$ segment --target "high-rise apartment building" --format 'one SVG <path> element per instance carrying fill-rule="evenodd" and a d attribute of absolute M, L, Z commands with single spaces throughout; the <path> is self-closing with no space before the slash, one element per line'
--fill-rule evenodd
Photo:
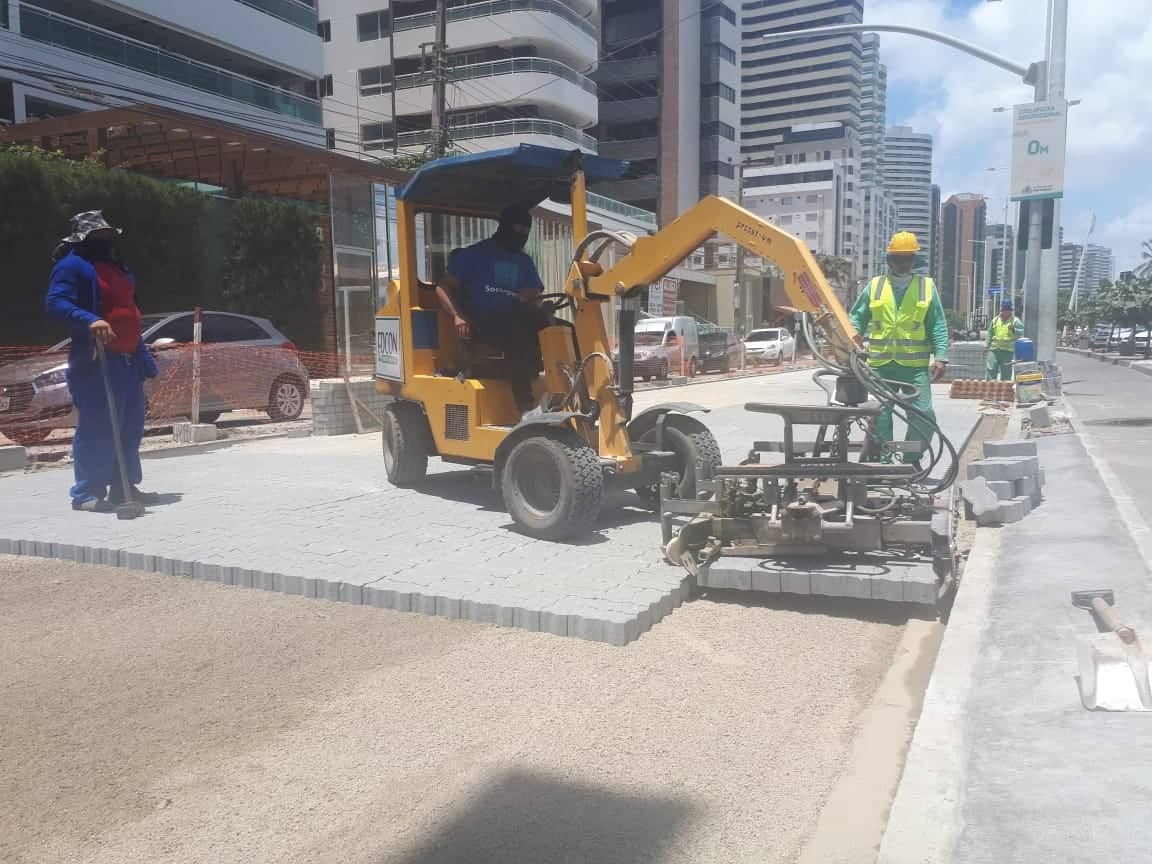
<path fill-rule="evenodd" d="M 1058 291 L 1069 292 L 1073 289 L 1082 255 L 1084 259 L 1078 291 L 1080 297 L 1088 296 L 1097 289 L 1102 281 L 1112 281 L 1115 275 L 1115 264 L 1112 249 L 1095 244 L 1088 244 L 1086 253 L 1083 244 L 1061 243 L 1059 253 Z"/>
<path fill-rule="evenodd" d="M 15 123 L 113 106 L 144 103 L 192 113 L 302 141 L 321 144 L 323 137 L 317 82 L 324 72 L 315 4 L 301 0 L 115 0 L 0 0 L 0 47 L 6 58 L 0 73 L 0 121 Z"/>
<path fill-rule="evenodd" d="M 587 73 L 595 67 L 598 51 L 597 0 L 517 0 L 512 3 L 483 0 L 449 3 L 447 30 L 447 93 L 449 138 L 454 151 L 475 152 L 526 143 L 596 151 L 596 141 L 587 133 L 597 120 L 597 88 Z M 336 150 L 380 156 L 424 153 L 432 139 L 433 80 L 430 47 L 435 39 L 436 3 L 432 0 L 405 2 L 385 0 L 319 0 L 320 32 L 324 40 L 324 74 L 320 83 L 328 145 Z"/>
<path fill-rule="evenodd" d="M 933 196 L 932 173 L 933 140 L 931 135 L 916 132 L 908 126 L 888 127 L 884 137 L 884 183 L 897 209 L 898 230 L 914 232 L 925 252 L 924 263 L 929 268 L 935 241 L 933 231 Z"/>
<path fill-rule="evenodd" d="M 764 33 L 861 22 L 863 13 L 861 0 L 828 0 L 816 3 L 799 0 L 743 0 L 741 16 L 741 150 L 746 159 L 758 162 L 770 156 L 789 128 L 797 125 L 835 122 L 858 130 L 861 122 L 861 96 L 864 49 L 861 35 L 813 36 L 764 41 Z"/>
<path fill-rule="evenodd" d="M 709 193 L 737 198 L 737 166 L 739 159 L 739 90 L 737 10 L 734 0 L 605 0 L 601 4 L 601 55 L 594 77 L 599 89 L 599 124 L 596 129 L 600 155 L 628 160 L 633 164 L 630 178 L 597 186 L 598 192 L 657 213 L 665 224 Z"/>
<path fill-rule="evenodd" d="M 988 286 L 1000 286 L 1004 297 L 1013 296 L 1013 269 L 1016 262 L 1015 231 L 1013 225 L 989 224 L 985 226 L 985 265 Z"/>
<path fill-rule="evenodd" d="M 944 307 L 953 310 L 962 317 L 973 315 L 983 309 L 986 284 L 984 258 L 986 206 L 983 196 L 972 193 L 960 193 L 949 197 L 941 207 L 940 228 L 940 260 L 936 269 L 936 280 Z"/>
<path fill-rule="evenodd" d="M 860 185 L 863 190 L 861 215 L 862 235 L 860 246 L 860 274 L 862 278 L 881 272 L 885 263 L 885 250 L 896 221 L 896 208 L 885 186 L 884 142 L 886 122 L 887 69 L 880 61 L 880 37 L 876 34 L 864 34 L 862 41 L 863 54 L 861 88 L 860 157 Z"/>

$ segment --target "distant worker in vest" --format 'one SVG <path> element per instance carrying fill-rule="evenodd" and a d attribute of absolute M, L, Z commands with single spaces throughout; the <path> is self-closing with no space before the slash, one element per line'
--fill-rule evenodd
<path fill-rule="evenodd" d="M 917 254 L 922 250 L 914 233 L 898 232 L 893 235 L 887 248 L 888 274 L 874 277 L 852 307 L 849 317 L 859 334 L 868 333 L 869 363 L 884 380 L 917 388 L 914 405 L 928 417 L 935 418 L 932 404 L 931 383 L 943 377 L 948 362 L 949 334 L 945 313 L 933 280 L 929 277 L 913 273 Z M 907 428 L 906 441 L 921 441 L 926 447 L 932 436 L 931 427 L 914 417 Z M 893 441 L 892 410 L 886 409 L 877 420 L 876 432 L 885 441 Z M 863 336 L 858 334 L 857 340 L 863 346 Z M 908 458 L 909 462 L 919 462 L 919 458 Z"/>
<path fill-rule="evenodd" d="M 1024 325 L 1014 314 L 1013 300 L 1007 298 L 1002 301 L 1000 315 L 989 324 L 987 345 L 988 351 L 986 367 L 986 380 L 997 380 L 1008 381 L 1012 380 L 1016 340 L 1024 335 Z"/>

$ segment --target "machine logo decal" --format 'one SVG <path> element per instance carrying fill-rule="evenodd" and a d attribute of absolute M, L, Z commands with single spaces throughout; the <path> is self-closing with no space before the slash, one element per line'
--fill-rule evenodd
<path fill-rule="evenodd" d="M 400 319 L 396 317 L 375 317 L 375 377 L 398 381 L 403 381 L 403 359 L 400 342 Z"/>

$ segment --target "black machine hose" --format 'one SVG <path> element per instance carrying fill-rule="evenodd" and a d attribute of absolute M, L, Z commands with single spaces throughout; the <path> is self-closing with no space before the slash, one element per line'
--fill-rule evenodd
<path fill-rule="evenodd" d="M 898 392 L 868 365 L 863 351 L 857 351 L 850 355 L 847 368 L 831 360 L 822 354 L 814 337 L 810 316 L 803 314 L 801 321 L 802 334 L 817 360 L 833 373 L 855 379 L 884 407 L 892 410 L 893 415 L 908 423 L 914 418 L 932 431 L 926 444 L 928 460 L 922 460 L 922 467 L 911 479 L 911 484 L 925 484 L 946 450 L 949 455 L 949 467 L 944 477 L 924 490 L 927 494 L 935 494 L 948 488 L 955 482 L 959 469 L 959 457 L 953 444 L 943 432 L 935 418 L 918 408 L 914 403 L 919 394 L 915 387 L 909 395 Z M 932 446 L 938 438 L 940 446 Z"/>

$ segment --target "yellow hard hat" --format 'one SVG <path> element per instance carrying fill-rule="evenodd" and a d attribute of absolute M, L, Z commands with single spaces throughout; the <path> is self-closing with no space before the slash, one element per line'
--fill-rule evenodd
<path fill-rule="evenodd" d="M 916 235 L 914 233 L 906 231 L 894 233 L 887 248 L 887 254 L 914 254 L 921 251 Z"/>

